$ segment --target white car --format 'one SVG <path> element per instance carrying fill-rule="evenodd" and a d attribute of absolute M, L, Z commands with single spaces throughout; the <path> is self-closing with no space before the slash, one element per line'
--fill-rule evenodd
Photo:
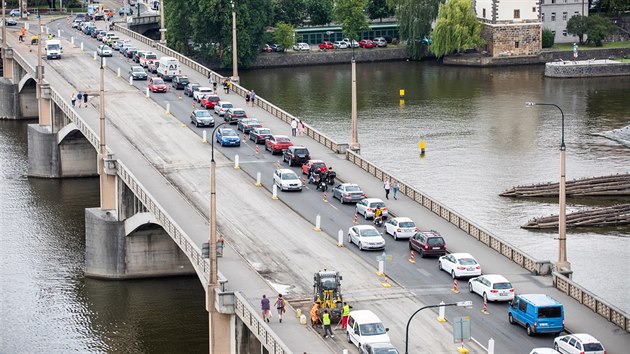
<path fill-rule="evenodd" d="M 83 21 L 79 19 L 75 19 L 72 23 L 71 27 L 74 28 L 79 28 L 79 27 L 82 22 Z M 18 11 L 18 15 L 19 17 L 19 13 Z"/>
<path fill-rule="evenodd" d="M 309 44 L 301 42 L 302 43 L 298 43 L 292 47 L 296 51 L 310 51 L 310 49 L 311 49 Z"/>
<path fill-rule="evenodd" d="M 386 233 L 392 235 L 395 241 L 400 238 L 404 238 L 408 239 L 412 237 L 418 230 L 414 221 L 409 218 L 405 217 L 396 217 L 388 220 L 384 223 L 385 227 Z"/>
<path fill-rule="evenodd" d="M 388 209 L 385 204 L 381 199 L 375 198 L 365 198 L 356 203 L 355 213 L 362 215 L 366 219 L 373 218 L 377 207 L 381 208 L 383 217 L 388 215 Z"/>
<path fill-rule="evenodd" d="M 602 344 L 595 338 L 588 334 L 580 333 L 578 334 L 573 334 L 561 336 L 554 339 L 554 349 L 560 353 L 575 354 L 607 354 Z"/>
<path fill-rule="evenodd" d="M 213 93 L 214 93 L 213 88 L 211 87 L 206 87 L 202 86 L 198 88 L 198 90 L 193 93 L 193 97 L 195 101 L 200 102 L 202 97 Z"/>
<path fill-rule="evenodd" d="M 348 43 L 344 41 L 335 41 L 333 44 L 334 48 L 339 49 L 345 49 L 349 48 L 349 43 Z"/>
<path fill-rule="evenodd" d="M 381 234 L 374 226 L 370 225 L 355 225 L 357 226 L 350 227 L 348 233 L 348 242 L 357 244 L 360 250 L 380 250 L 385 248 L 385 241 Z"/>
<path fill-rule="evenodd" d="M 296 190 L 301 191 L 303 186 L 301 181 L 297 174 L 293 170 L 289 169 L 277 169 L 274 174 L 274 184 L 278 186 L 281 191 L 290 190 Z"/>
<path fill-rule="evenodd" d="M 359 43 L 355 40 L 350 40 L 349 38 L 345 38 L 342 40 L 348 44 L 350 48 L 357 48 L 359 47 Z"/>
<path fill-rule="evenodd" d="M 97 50 L 97 54 L 102 57 L 106 57 L 107 56 L 111 57 L 113 54 L 112 49 L 107 45 L 99 45 Z"/>
<path fill-rule="evenodd" d="M 535 348 L 531 350 L 529 354 L 559 354 L 559 352 L 553 349 L 549 348 Z"/>
<path fill-rule="evenodd" d="M 513 285 L 502 275 L 492 274 L 490 275 L 482 275 L 478 277 L 472 278 L 469 281 L 469 291 L 472 293 L 476 293 L 484 298 L 485 301 L 513 301 L 515 292 Z"/>
<path fill-rule="evenodd" d="M 214 109 L 214 113 L 220 116 L 224 116 L 227 110 L 234 107 L 232 103 L 230 102 L 224 101 L 220 101 L 215 104 Z"/>
<path fill-rule="evenodd" d="M 450 274 L 453 279 L 463 277 L 477 276 L 481 275 L 481 265 L 475 260 L 473 256 L 467 253 L 451 253 L 440 257 L 438 260 L 438 268 Z"/>

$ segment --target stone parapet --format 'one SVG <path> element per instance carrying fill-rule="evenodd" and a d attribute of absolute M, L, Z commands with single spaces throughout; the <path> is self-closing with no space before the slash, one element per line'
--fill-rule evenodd
<path fill-rule="evenodd" d="M 333 64 L 350 63 L 352 56 L 352 49 L 343 49 L 341 50 L 317 51 L 306 53 L 274 53 L 259 55 L 251 68 L 291 67 L 295 66 L 318 65 Z M 354 51 L 354 57 L 357 62 L 367 62 L 403 60 L 409 58 L 405 47 L 400 48 L 386 49 L 363 49 Z"/>
<path fill-rule="evenodd" d="M 546 63 L 545 68 L 545 76 L 549 77 L 566 78 L 592 77 L 615 76 L 625 76 L 630 75 L 630 63 L 623 63 L 618 61 L 603 59 L 605 60 L 591 60 L 574 62 L 570 61 L 554 62 Z"/>

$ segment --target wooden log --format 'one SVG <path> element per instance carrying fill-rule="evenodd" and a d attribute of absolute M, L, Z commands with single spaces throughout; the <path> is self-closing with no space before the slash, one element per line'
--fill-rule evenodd
<path fill-rule="evenodd" d="M 566 219 L 566 227 L 592 226 L 623 225 L 630 224 L 630 204 L 622 204 L 609 207 L 583 210 L 567 214 Z M 549 216 L 531 219 L 525 224 L 520 228 L 531 229 L 558 228 L 558 215 Z"/>
<path fill-rule="evenodd" d="M 566 196 L 623 196 L 630 195 L 630 173 L 607 176 L 594 177 L 568 181 L 566 184 Z M 523 186 L 516 186 L 499 194 L 502 196 L 513 197 L 553 197 L 559 195 L 559 183 L 554 183 L 550 182 L 546 183 Z"/>

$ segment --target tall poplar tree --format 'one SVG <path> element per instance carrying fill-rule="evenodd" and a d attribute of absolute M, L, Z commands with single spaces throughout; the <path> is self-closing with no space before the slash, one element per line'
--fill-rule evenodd
<path fill-rule="evenodd" d="M 432 53 L 438 57 L 450 54 L 454 52 L 460 52 L 465 49 L 473 48 L 477 48 L 485 43 L 481 36 L 481 32 L 482 26 L 472 8 L 472 0 L 449 0 L 444 4 L 440 5 L 439 14 L 432 36 L 432 43 L 429 48 Z"/>
<path fill-rule="evenodd" d="M 388 0 L 390 5 L 394 9 L 399 27 L 400 40 L 406 41 L 408 54 L 413 59 L 417 60 L 422 58 L 427 50 L 426 46 L 420 42 L 423 37 L 431 35 L 431 24 L 437 17 L 441 0 Z"/>

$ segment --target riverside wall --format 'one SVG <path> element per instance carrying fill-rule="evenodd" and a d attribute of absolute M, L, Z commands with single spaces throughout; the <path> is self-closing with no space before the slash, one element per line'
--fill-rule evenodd
<path fill-rule="evenodd" d="M 604 77 L 605 76 L 630 76 L 630 63 L 624 63 L 617 61 L 605 59 L 601 60 L 588 60 L 575 62 L 571 61 L 554 62 L 546 63 L 545 68 L 545 76 L 549 77 L 564 78 Z"/>
<path fill-rule="evenodd" d="M 536 55 L 510 56 L 505 56 L 489 57 L 480 55 L 479 53 L 448 56 L 443 58 L 443 64 L 447 65 L 464 66 L 501 66 L 520 65 L 541 64 L 558 61 L 571 61 L 575 60 L 572 51 L 556 51 L 544 50 Z M 611 48 L 609 49 L 594 49 L 578 51 L 578 56 L 577 60 L 607 59 L 615 57 L 630 57 L 630 48 Z"/>
<path fill-rule="evenodd" d="M 389 61 L 406 60 L 408 57 L 407 51 L 405 47 L 397 48 L 355 49 L 353 54 L 353 50 L 349 49 L 320 51 L 300 52 L 271 53 L 259 55 L 251 68 L 261 68 L 284 67 L 321 65 L 347 63 L 351 61 L 353 55 L 357 62 L 366 62 Z"/>

